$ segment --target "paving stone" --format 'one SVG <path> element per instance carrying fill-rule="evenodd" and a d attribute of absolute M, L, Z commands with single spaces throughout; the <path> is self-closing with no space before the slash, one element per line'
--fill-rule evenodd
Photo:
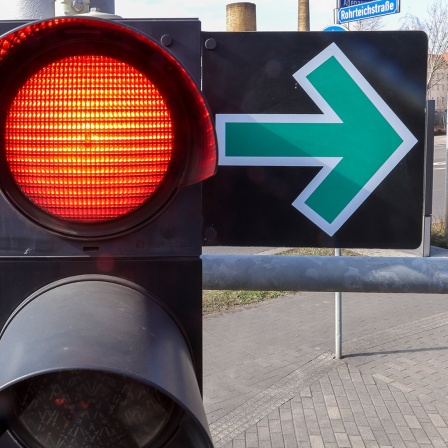
<path fill-rule="evenodd" d="M 441 296 L 344 294 L 344 323 L 349 329 L 345 332 L 344 351 L 348 355 L 342 361 L 333 359 L 333 298 L 331 294 L 299 293 L 249 309 L 204 319 L 204 401 L 215 448 L 321 448 L 352 447 L 357 448 L 448 447 L 448 314 L 446 310 L 446 297 Z"/>

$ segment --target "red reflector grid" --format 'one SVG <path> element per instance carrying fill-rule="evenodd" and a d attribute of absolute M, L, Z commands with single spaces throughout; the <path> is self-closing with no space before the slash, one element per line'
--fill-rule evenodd
<path fill-rule="evenodd" d="M 6 159 L 13 177 L 21 191 L 36 205 L 50 214 L 64 220 L 87 223 L 108 221 L 130 213 L 151 197 L 164 180 L 172 157 L 174 141 L 173 125 L 168 108 L 160 92 L 146 76 L 128 64 L 113 58 L 95 55 L 83 55 L 67 57 L 45 66 L 32 76 L 19 90 L 12 103 L 6 119 L 5 140 Z"/>

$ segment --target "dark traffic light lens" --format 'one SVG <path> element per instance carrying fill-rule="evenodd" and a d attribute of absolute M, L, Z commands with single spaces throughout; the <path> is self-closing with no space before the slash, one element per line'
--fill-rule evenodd
<path fill-rule="evenodd" d="M 15 435 L 30 447 L 57 448 L 79 448 L 83 447 L 108 448 L 144 448 L 152 445 L 163 432 L 166 438 L 167 427 L 176 414 L 173 402 L 155 389 L 126 377 L 107 373 L 88 371 L 64 371 L 34 377 L 18 384 L 11 391 L 16 418 L 12 428 Z"/>

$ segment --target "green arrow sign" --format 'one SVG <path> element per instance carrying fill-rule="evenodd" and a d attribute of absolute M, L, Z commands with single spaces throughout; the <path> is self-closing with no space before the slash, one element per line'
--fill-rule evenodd
<path fill-rule="evenodd" d="M 319 173 L 292 204 L 296 208 L 328 234 L 333 236 L 356 210 L 412 148 L 418 142 L 415 138 L 340 49 L 333 43 L 294 74 L 294 77 L 321 110 L 322 114 L 253 114 L 216 114 L 216 124 L 220 153 L 219 164 L 237 166 L 322 166 Z"/>

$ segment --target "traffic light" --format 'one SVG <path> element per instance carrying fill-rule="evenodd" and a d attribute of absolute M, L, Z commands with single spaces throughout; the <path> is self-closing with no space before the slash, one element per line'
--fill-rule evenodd
<path fill-rule="evenodd" d="M 195 20 L 144 20 L 121 23 L 77 16 L 22 24 L 0 37 L 0 367 L 0 448 L 85 448 L 212 447 L 202 400 L 202 330 L 201 181 L 214 173 L 216 165 L 216 143 L 210 113 L 197 86 L 200 81 L 200 23 Z M 0 32 L 20 24 L 16 22 L 1 22 Z M 170 46 L 169 51 L 158 40 Z"/>

